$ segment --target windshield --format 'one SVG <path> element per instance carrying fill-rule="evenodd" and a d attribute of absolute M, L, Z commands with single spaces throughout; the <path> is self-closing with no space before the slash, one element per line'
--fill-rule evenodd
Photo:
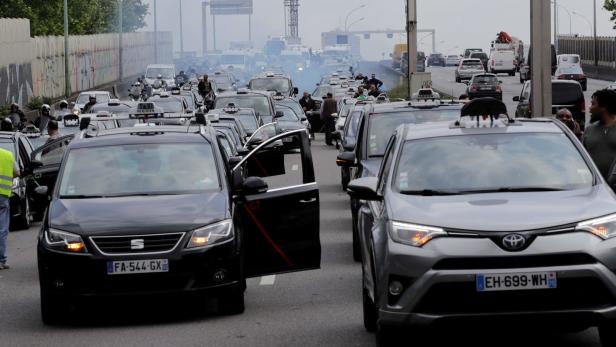
<path fill-rule="evenodd" d="M 582 71 L 581 67 L 577 66 L 572 66 L 568 67 L 562 67 L 557 70 L 556 75 L 570 74 L 583 75 L 583 71 Z"/>
<path fill-rule="evenodd" d="M 553 83 L 552 86 L 553 101 L 553 105 L 568 105 L 575 104 L 584 98 L 581 86 L 576 83 Z"/>
<path fill-rule="evenodd" d="M 94 94 L 96 98 L 96 103 L 108 103 L 110 97 L 106 94 Z M 87 104 L 89 101 L 89 97 L 93 94 L 81 94 L 75 103 L 80 104 Z"/>
<path fill-rule="evenodd" d="M 378 157 L 383 156 L 386 146 L 393 133 L 397 127 L 403 124 L 418 124 L 430 122 L 447 121 L 451 121 L 459 119 L 460 109 L 433 109 L 431 110 L 417 110 L 410 112 L 395 112 L 383 114 L 372 114 L 369 119 L 368 136 L 368 157 Z"/>
<path fill-rule="evenodd" d="M 222 55 L 220 60 L 223 65 L 227 64 L 236 65 L 243 65 L 245 62 L 245 56 L 241 55 Z"/>
<path fill-rule="evenodd" d="M 287 107 L 290 107 L 296 114 L 300 115 L 304 113 L 304 112 L 300 104 L 294 100 L 290 99 L 286 99 L 284 100 L 278 101 L 278 103 Z"/>
<path fill-rule="evenodd" d="M 325 96 L 329 93 L 333 93 L 333 88 L 329 87 L 320 86 L 314 91 L 313 96 L 315 98 L 320 99 L 324 96 Z"/>
<path fill-rule="evenodd" d="M 169 98 L 167 99 L 157 99 L 153 100 L 154 104 L 159 107 L 162 108 L 164 113 L 183 113 L 183 111 L 182 102 L 174 98 Z"/>
<path fill-rule="evenodd" d="M 85 198 L 127 196 L 146 194 L 150 195 L 191 194 L 220 189 L 215 160 L 211 146 L 205 143 L 159 144 L 151 144 L 125 145 L 73 149 L 69 153 L 61 179 L 59 191 L 61 198 Z"/>
<path fill-rule="evenodd" d="M 172 68 L 148 68 L 146 74 L 146 78 L 152 79 L 156 79 L 160 73 L 161 74 L 163 79 L 173 79 L 174 77 L 174 69 Z"/>
<path fill-rule="evenodd" d="M 283 117 L 277 119 L 277 120 L 290 121 L 298 121 L 299 119 L 295 113 L 291 108 L 285 107 L 276 107 L 276 111 L 282 111 L 284 115 Z"/>
<path fill-rule="evenodd" d="M 498 79 L 494 76 L 475 76 L 473 79 L 473 83 L 482 84 L 498 84 Z"/>
<path fill-rule="evenodd" d="M 473 58 L 484 59 L 488 59 L 488 57 L 486 53 L 472 53 L 470 57 Z"/>
<path fill-rule="evenodd" d="M 474 63 L 470 64 L 463 64 L 461 68 L 461 70 L 482 70 L 484 69 L 482 64 L 480 63 Z"/>
<path fill-rule="evenodd" d="M 401 191 L 422 191 L 427 190 L 457 192 L 463 192 L 487 190 L 535 188 L 540 189 L 568 190 L 590 187 L 593 183 L 593 175 L 580 154 L 572 144 L 570 139 L 565 134 L 553 134 L 536 133 L 532 134 L 497 134 L 456 136 L 416 140 L 405 143 L 400 157 L 394 185 Z"/>
<path fill-rule="evenodd" d="M 216 102 L 215 108 L 222 108 L 231 103 L 235 103 L 236 107 L 243 108 L 251 108 L 262 116 L 272 116 L 270 108 L 269 99 L 265 96 L 244 96 L 242 97 L 235 96 L 231 97 L 217 97 Z"/>
<path fill-rule="evenodd" d="M 288 93 L 291 87 L 288 79 L 282 78 L 268 78 L 264 79 L 254 79 L 250 81 L 249 88 L 255 90 L 260 90 L 273 91 L 285 93 Z"/>

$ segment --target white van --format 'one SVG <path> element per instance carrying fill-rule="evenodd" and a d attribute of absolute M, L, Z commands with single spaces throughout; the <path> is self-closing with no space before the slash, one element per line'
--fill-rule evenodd
<path fill-rule="evenodd" d="M 557 62 L 558 68 L 567 67 L 581 67 L 581 60 L 580 55 L 576 54 L 562 54 L 557 56 Z"/>
<path fill-rule="evenodd" d="M 517 68 L 517 62 L 514 51 L 506 50 L 500 51 L 496 50 L 491 53 L 488 63 L 488 71 L 495 74 L 500 73 L 507 73 L 511 76 L 515 76 Z"/>
<path fill-rule="evenodd" d="M 169 88 L 174 87 L 175 85 L 175 76 L 176 78 L 175 66 L 171 64 L 149 64 L 146 69 L 145 79 L 147 83 L 151 85 L 156 80 L 158 75 L 161 75 L 163 80 L 164 80 Z"/>

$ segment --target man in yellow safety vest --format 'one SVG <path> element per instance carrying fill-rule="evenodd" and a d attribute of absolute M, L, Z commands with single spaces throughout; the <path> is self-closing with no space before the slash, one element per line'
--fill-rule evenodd
<path fill-rule="evenodd" d="M 11 216 L 10 211 L 10 197 L 12 193 L 13 179 L 19 176 L 20 172 L 12 152 L 4 149 L 0 149 L 0 270 L 5 270 L 10 268 L 6 263 L 7 261 L 7 241 Z"/>

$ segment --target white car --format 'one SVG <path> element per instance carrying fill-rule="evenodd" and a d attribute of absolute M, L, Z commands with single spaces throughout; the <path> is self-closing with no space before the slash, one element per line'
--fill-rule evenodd
<path fill-rule="evenodd" d="M 562 55 L 557 55 L 557 62 L 558 68 L 565 67 L 581 67 L 581 60 L 580 55 L 576 54 L 560 54 Z"/>
<path fill-rule="evenodd" d="M 446 65 L 449 66 L 457 66 L 460 64 L 461 58 L 460 56 L 456 55 L 448 55 L 446 58 Z"/>
<path fill-rule="evenodd" d="M 175 79 L 176 75 L 175 66 L 171 64 L 151 64 L 146 67 L 145 81 L 151 86 L 160 74 L 166 83 L 168 88 L 171 88 L 175 86 Z"/>
<path fill-rule="evenodd" d="M 517 68 L 518 63 L 514 51 L 504 50 L 502 51 L 496 50 L 491 53 L 488 63 L 488 71 L 495 74 L 500 73 L 507 73 L 511 76 L 515 76 Z"/>

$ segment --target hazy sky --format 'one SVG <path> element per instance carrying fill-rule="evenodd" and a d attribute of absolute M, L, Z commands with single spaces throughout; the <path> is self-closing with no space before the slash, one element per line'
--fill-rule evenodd
<path fill-rule="evenodd" d="M 418 0 L 419 28 L 436 29 L 437 51 L 445 53 L 458 53 L 466 47 L 478 47 L 487 48 L 498 32 L 504 30 L 528 43 L 530 34 L 529 0 Z M 405 24 L 405 0 L 300 0 L 300 32 L 304 45 L 320 48 L 321 32 L 343 27 L 345 18 L 350 10 L 364 4 L 368 5 L 350 16 L 349 23 L 365 18 L 353 25 L 351 30 L 403 29 Z M 253 39 L 257 47 L 261 47 L 269 36 L 280 36 L 284 34 L 284 21 L 283 0 L 254 0 L 255 12 L 252 19 Z M 201 51 L 201 0 L 183 0 L 184 44 L 185 51 Z M 248 40 L 248 16 L 217 16 L 217 49 L 227 48 L 229 41 Z M 558 3 L 572 12 L 571 23 L 573 33 L 590 34 L 591 28 L 583 16 L 592 21 L 592 0 L 558 0 Z M 173 31 L 175 47 L 179 52 L 179 0 L 158 0 L 158 29 Z M 380 35 L 362 41 L 362 56 L 372 59 L 380 59 L 384 52 L 387 56 L 396 42 L 405 40 L 405 36 L 395 35 L 392 40 Z M 615 36 L 609 13 L 600 7 L 601 0 L 596 0 L 598 9 L 598 35 Z M 560 10 L 560 33 L 569 33 L 569 16 L 564 10 Z M 419 33 L 420 49 L 430 52 L 431 38 Z M 153 29 L 153 15 L 147 18 L 149 31 Z M 144 0 L 151 4 L 150 11 L 152 15 L 154 0 Z M 210 32 L 210 48 L 212 48 L 212 37 Z"/>

